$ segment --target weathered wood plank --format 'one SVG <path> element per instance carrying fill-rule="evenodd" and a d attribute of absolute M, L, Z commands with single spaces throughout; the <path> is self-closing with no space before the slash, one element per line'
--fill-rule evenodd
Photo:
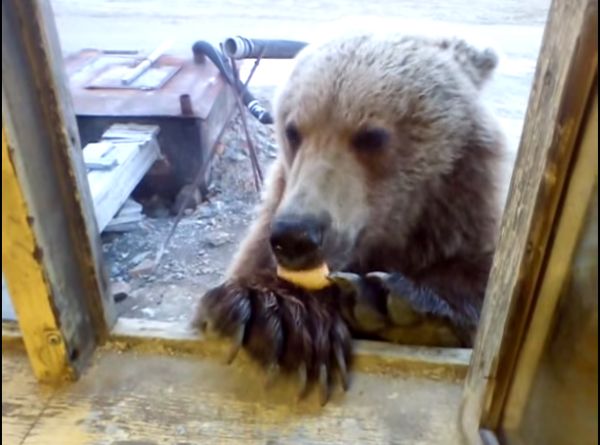
<path fill-rule="evenodd" d="M 593 93 L 594 100 L 591 111 L 586 118 L 586 123 L 580 149 L 574 164 L 558 219 L 550 253 L 543 274 L 536 299 L 535 306 L 515 368 L 507 399 L 502 422 L 502 429 L 515 430 L 520 424 L 526 404 L 529 399 L 534 376 L 555 320 L 557 305 L 572 272 L 573 257 L 576 251 L 583 229 L 590 222 L 586 219 L 590 207 L 597 206 L 598 146 L 598 100 L 597 91 Z"/>
<path fill-rule="evenodd" d="M 575 231 L 579 237 L 576 249 L 568 266 L 568 276 L 557 286 L 560 291 L 559 301 L 550 314 L 552 323 L 546 328 L 545 312 L 550 312 L 546 307 L 553 297 L 552 290 L 546 287 L 552 284 L 555 265 L 545 274 L 542 298 L 538 303 L 541 308 L 534 313 L 534 318 L 521 352 L 509 395 L 504 409 L 499 434 L 506 443 L 560 445 L 565 444 L 598 445 L 598 188 L 595 180 L 595 190 L 583 219 L 583 227 Z M 557 240 L 555 248 L 557 257 L 568 244 L 568 240 Z M 536 350 L 537 343 L 543 342 L 543 350 L 539 355 Z"/>
<path fill-rule="evenodd" d="M 115 216 L 107 225 L 104 230 L 106 232 L 122 232 L 131 230 L 140 227 L 138 223 L 144 220 L 145 216 L 143 213 L 143 206 L 131 199 L 128 199 Z"/>
<path fill-rule="evenodd" d="M 101 170 L 95 169 L 88 172 L 88 180 L 91 192 L 97 223 L 101 233 L 125 203 L 134 189 L 159 156 L 160 151 L 157 139 L 154 135 L 157 131 L 157 127 L 149 126 L 143 128 L 137 127 L 137 131 L 130 130 L 127 134 L 123 133 L 119 139 L 110 140 L 111 134 L 115 134 L 115 129 L 109 129 L 101 141 L 111 145 L 111 158 L 115 163 L 114 168 Z M 84 152 L 89 148 L 85 146 Z"/>
<path fill-rule="evenodd" d="M 494 431 L 499 423 L 500 414 L 526 322 L 536 297 L 536 290 L 558 207 L 564 191 L 564 185 L 577 144 L 581 124 L 597 74 L 597 0 L 555 0 L 552 5 L 539 59 L 520 146 L 501 229 L 498 247 L 491 274 L 466 386 L 462 419 L 464 430 L 472 443 L 481 443 L 477 433 L 481 425 Z"/>
<path fill-rule="evenodd" d="M 354 370 L 358 372 L 402 376 L 412 375 L 436 380 L 459 381 L 466 376 L 471 353 L 470 349 L 412 347 L 369 341 L 356 341 Z M 166 322 L 138 319 L 119 318 L 113 330 L 109 345 L 118 350 L 132 350 L 152 352 L 162 352 L 166 354 L 191 354 L 200 357 L 224 360 L 229 350 L 229 344 L 203 339 L 200 334 L 180 323 Z M 249 362 L 248 358 L 243 353 L 239 355 L 242 362 Z"/>
<path fill-rule="evenodd" d="M 26 437 L 45 408 L 53 393 L 52 389 L 38 384 L 30 369 L 25 353 L 12 351 L 7 354 L 3 349 L 2 360 L 2 444 L 11 445 L 22 444 Z"/>
<path fill-rule="evenodd" d="M 117 353 L 113 351 L 101 351 L 94 364 L 79 381 L 56 392 L 21 444 L 26 445 L 70 445 L 109 444 L 113 445 L 234 444 L 338 444 L 459 445 L 456 408 L 460 400 L 461 384 L 410 377 L 401 378 L 375 374 L 357 374 L 348 393 L 335 392 L 329 404 L 320 408 L 316 391 L 300 402 L 296 401 L 297 387 L 293 382 L 281 382 L 268 389 L 264 386 L 263 373 L 239 362 L 227 367 L 213 361 L 190 356 L 168 356 L 151 353 Z M 5 355 L 3 362 L 12 358 Z M 9 392 L 5 400 L 11 401 Z"/>
<path fill-rule="evenodd" d="M 117 217 L 133 216 L 137 216 L 141 215 L 143 210 L 143 206 L 132 199 L 128 199 L 118 212 Z"/>
<path fill-rule="evenodd" d="M 73 370 L 69 362 L 67 348 L 52 302 L 51 289 L 46 277 L 46 272 L 40 261 L 39 245 L 29 222 L 30 216 L 19 185 L 10 156 L 4 127 L 2 137 L 2 263 L 14 308 L 17 314 L 20 327 L 33 370 L 38 379 L 48 381 L 56 381 L 73 374 Z"/>
<path fill-rule="evenodd" d="M 85 165 L 88 170 L 111 170 L 118 165 L 118 160 L 112 150 L 114 147 L 112 143 L 105 141 L 99 141 L 101 142 L 88 143 L 83 150 L 83 154 Z"/>
<path fill-rule="evenodd" d="M 45 267 L 46 279 L 52 295 L 52 304 L 68 348 L 68 355 L 77 364 L 83 364 L 97 342 L 102 342 L 115 319 L 114 303 L 108 290 L 108 278 L 103 267 L 102 254 L 85 168 L 78 140 L 78 133 L 63 70 L 63 62 L 49 2 L 30 0 L 25 1 L 9 0 L 2 3 L 2 92 L 3 126 L 8 132 L 11 160 L 28 212 L 28 224 L 36 235 L 37 249 L 35 254 Z M 14 286 L 7 275 L 9 289 Z M 3 260 L 3 269 L 7 269 L 7 262 Z M 17 236 L 17 232 L 11 232 L 10 237 Z"/>

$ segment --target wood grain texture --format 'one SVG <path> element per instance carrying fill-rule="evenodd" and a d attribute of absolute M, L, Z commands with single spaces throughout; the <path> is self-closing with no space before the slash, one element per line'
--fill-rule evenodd
<path fill-rule="evenodd" d="M 66 346 L 52 302 L 51 290 L 43 267 L 39 257 L 39 246 L 29 222 L 30 215 L 20 188 L 8 150 L 6 135 L 3 127 L 2 139 L 2 264 L 14 308 L 18 317 L 20 328 L 34 373 L 42 381 L 56 381 L 71 375 L 73 371 L 69 363 Z"/>
<path fill-rule="evenodd" d="M 575 444 L 580 445 L 598 445 L 598 198 L 596 181 L 595 194 L 588 209 L 583 230 L 576 231 L 580 236 L 575 254 L 569 264 L 569 276 L 559 285 L 560 299 L 553 311 L 550 330 L 531 328 L 521 353 L 514 379 L 504 410 L 499 433 L 505 443 L 512 445 L 540 444 L 549 445 Z M 542 335 L 544 342 L 540 357 L 534 349 Z M 539 317 L 535 324 L 543 322 L 543 318 Z"/>
<path fill-rule="evenodd" d="M 536 304 L 518 358 L 503 414 L 502 428 L 507 430 L 516 429 L 520 425 L 525 407 L 529 399 L 534 378 L 546 344 L 553 331 L 559 301 L 571 276 L 579 241 L 587 226 L 588 239 L 594 229 L 597 237 L 597 209 L 598 143 L 598 104 L 597 90 L 593 93 L 594 99 L 590 112 L 587 116 L 585 129 L 574 165 L 556 226 L 556 230 L 540 284 Z M 596 209 L 596 218 L 589 214 L 590 208 Z M 579 347 L 574 343 L 573 349 Z"/>
<path fill-rule="evenodd" d="M 55 392 L 37 419 L 23 419 L 19 412 L 3 416 L 3 427 L 20 423 L 31 427 L 21 445 L 76 445 L 241 444 L 350 444 L 447 445 L 459 444 L 457 409 L 461 393 L 460 384 L 406 377 L 394 379 L 384 375 L 357 374 L 350 391 L 345 396 L 336 391 L 331 402 L 321 409 L 315 393 L 302 402 L 295 402 L 296 388 L 291 383 L 283 382 L 268 390 L 264 388 L 263 373 L 241 364 L 225 367 L 211 360 L 177 356 L 167 357 L 155 354 L 125 353 L 104 350 L 96 357 L 96 362 L 79 381 Z M 4 354 L 3 367 L 18 366 L 10 362 L 20 358 Z M 19 393 L 29 397 L 32 389 L 29 382 Z M 3 399 L 3 403 L 14 403 L 9 392 Z"/>
<path fill-rule="evenodd" d="M 134 141 L 135 135 L 132 135 L 132 141 L 122 140 L 114 143 L 113 151 L 118 165 L 109 170 L 95 170 L 88 172 L 88 180 L 93 201 L 97 225 L 100 232 L 104 230 L 125 202 L 140 181 L 160 155 L 160 150 L 157 140 L 153 136 L 144 141 Z M 139 138 L 145 136 L 140 130 Z M 157 127 L 148 127 L 151 129 Z"/>
<path fill-rule="evenodd" d="M 411 375 L 436 380 L 455 382 L 462 381 L 466 375 L 471 354 L 471 349 L 439 348 L 404 346 L 372 341 L 354 341 L 355 358 L 354 363 L 354 371 L 372 374 L 382 374 L 390 377 Z M 199 357 L 215 359 L 222 361 L 227 357 L 230 345 L 226 342 L 204 340 L 201 335 L 180 323 L 165 322 L 137 319 L 120 318 L 112 332 L 108 346 L 114 349 L 124 351 L 162 352 L 168 355 L 179 354 L 192 354 Z M 238 360 L 248 363 L 250 359 L 242 352 Z"/>
<path fill-rule="evenodd" d="M 498 425 L 501 411 L 525 325 L 535 298 L 535 292 L 551 234 L 558 206 L 564 192 L 565 179 L 568 175 L 582 120 L 597 73 L 597 0 L 555 0 L 552 5 L 539 59 L 518 155 L 503 219 L 497 252 L 491 274 L 466 386 L 462 414 L 463 429 L 472 443 L 481 443 L 477 432 L 481 426 L 494 430 Z"/>
<path fill-rule="evenodd" d="M 64 336 L 69 340 L 70 355 L 75 349 L 79 361 L 83 363 L 96 342 L 101 342 L 106 336 L 115 319 L 114 303 L 108 290 L 108 277 L 103 268 L 102 252 L 78 136 L 77 128 L 64 73 L 63 61 L 49 1 L 40 0 L 9 0 L 2 3 L 2 95 L 3 125 L 8 133 L 11 158 L 29 213 L 31 226 L 36 235 Z"/>
<path fill-rule="evenodd" d="M 2 366 L 2 444 L 11 445 L 20 445 L 42 413 L 53 393 L 52 389 L 38 384 L 32 373 L 25 353 L 12 351 L 7 356 L 3 345 Z"/>

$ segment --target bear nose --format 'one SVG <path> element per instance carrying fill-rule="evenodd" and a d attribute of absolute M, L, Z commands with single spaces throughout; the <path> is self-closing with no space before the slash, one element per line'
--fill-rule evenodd
<path fill-rule="evenodd" d="M 322 260 L 320 249 L 322 243 L 323 233 L 323 226 L 316 217 L 310 216 L 293 216 L 287 215 L 275 219 L 272 224 L 271 229 L 270 242 L 272 250 L 279 264 L 284 267 L 294 270 L 301 270 L 316 267 L 321 264 Z"/>

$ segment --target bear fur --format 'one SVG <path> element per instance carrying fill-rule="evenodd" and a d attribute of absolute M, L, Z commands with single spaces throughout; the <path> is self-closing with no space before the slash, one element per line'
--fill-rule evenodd
<path fill-rule="evenodd" d="M 477 50 L 462 40 L 365 34 L 343 37 L 305 48 L 298 56 L 294 68 L 275 101 L 275 124 L 280 151 L 267 180 L 261 207 L 222 284 L 209 291 L 201 301 L 194 323 L 203 329 L 233 339 L 234 351 L 243 346 L 266 367 L 298 372 L 302 382 L 317 380 L 326 394 L 336 371 L 347 387 L 347 368 L 351 359 L 351 335 L 414 344 L 469 347 L 476 329 L 495 247 L 502 203 L 498 184 L 505 141 L 498 125 L 481 103 L 480 91 L 498 63 L 493 50 Z M 321 252 L 331 271 L 340 273 L 330 289 L 310 293 L 283 282 L 276 277 L 276 259 L 270 244 L 272 222 L 283 214 L 318 214 L 325 226 Z"/>

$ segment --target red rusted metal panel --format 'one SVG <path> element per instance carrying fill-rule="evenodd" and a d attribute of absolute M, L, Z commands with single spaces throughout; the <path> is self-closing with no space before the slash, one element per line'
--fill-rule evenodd
<path fill-rule="evenodd" d="M 141 76 L 135 84 L 130 87 L 116 85 L 111 88 L 101 87 L 110 84 L 110 77 L 135 66 L 144 58 L 141 54 L 105 52 L 99 50 L 87 49 L 66 58 L 66 68 L 76 113 L 79 116 L 96 116 L 161 117 L 194 116 L 201 119 L 207 118 L 220 92 L 226 86 L 216 67 L 207 59 L 197 64 L 191 59 L 184 59 L 168 55 L 160 56 L 148 72 Z M 185 108 L 183 113 L 181 103 L 184 95 Z"/>

